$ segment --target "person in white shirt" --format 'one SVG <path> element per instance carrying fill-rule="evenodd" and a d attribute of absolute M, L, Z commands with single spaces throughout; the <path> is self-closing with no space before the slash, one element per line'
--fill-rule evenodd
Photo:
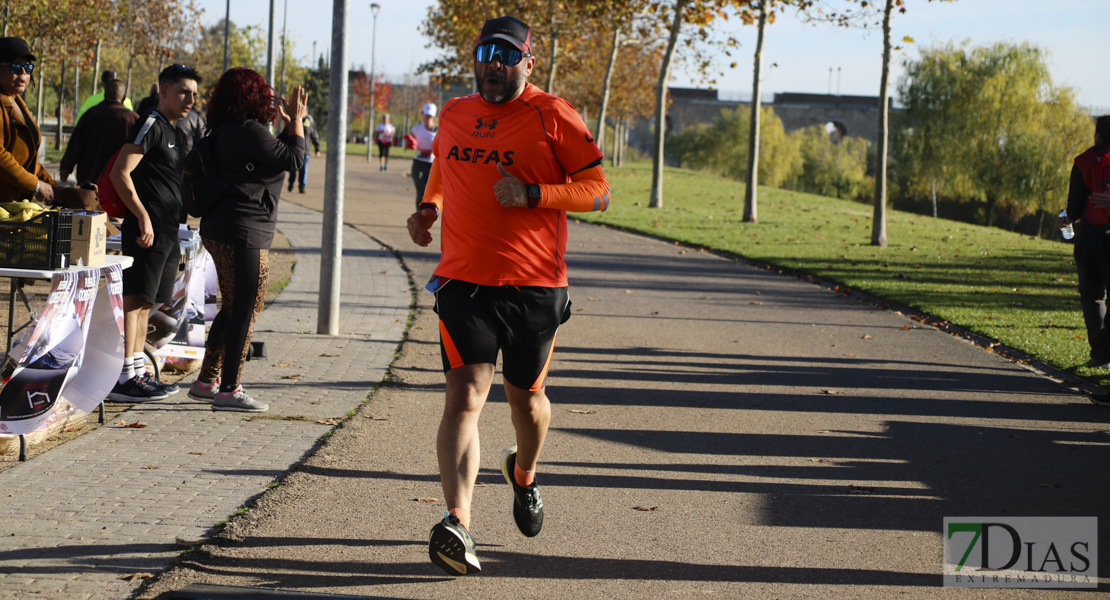
<path fill-rule="evenodd" d="M 382 118 L 382 122 L 375 127 L 375 142 L 378 146 L 379 152 L 380 171 L 386 171 L 389 154 L 389 150 L 393 143 L 393 139 L 396 132 L 395 126 L 391 124 L 389 115 L 385 114 Z"/>
<path fill-rule="evenodd" d="M 416 141 L 414 158 L 411 171 L 412 179 L 416 188 L 416 197 L 415 201 L 418 208 L 422 200 L 434 157 L 432 145 L 437 129 L 436 121 L 437 107 L 436 103 L 426 103 L 422 110 L 422 122 L 412 127 L 411 132 Z"/>

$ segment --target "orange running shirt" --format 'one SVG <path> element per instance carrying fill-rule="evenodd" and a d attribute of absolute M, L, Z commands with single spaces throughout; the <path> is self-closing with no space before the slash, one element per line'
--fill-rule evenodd
<path fill-rule="evenodd" d="M 565 210 L 546 208 L 504 208 L 497 202 L 492 186 L 501 179 L 496 163 L 500 161 L 505 169 L 526 184 L 566 184 L 571 175 L 601 161 L 602 155 L 580 116 L 570 104 L 527 83 L 520 97 L 505 104 L 489 104 L 476 94 L 448 101 L 441 112 L 440 125 L 433 146 L 442 186 L 441 215 L 441 259 L 434 275 L 489 286 L 513 285 L 552 287 L 567 287 L 565 254 L 567 225 Z M 434 192 L 430 189 L 424 200 L 438 203 Z"/>

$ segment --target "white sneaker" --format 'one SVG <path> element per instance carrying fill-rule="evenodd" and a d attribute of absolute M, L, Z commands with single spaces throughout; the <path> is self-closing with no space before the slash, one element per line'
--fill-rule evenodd
<path fill-rule="evenodd" d="M 213 399 L 212 406 L 213 410 L 233 411 L 244 412 L 263 412 L 269 409 L 267 404 L 254 399 L 239 386 L 233 393 L 226 393 L 220 392 L 216 394 Z"/>

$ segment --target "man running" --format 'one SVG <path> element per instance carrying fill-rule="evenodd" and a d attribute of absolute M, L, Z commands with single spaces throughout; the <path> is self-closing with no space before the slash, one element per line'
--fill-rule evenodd
<path fill-rule="evenodd" d="M 420 247 L 432 243 L 431 226 L 442 215 L 442 257 L 427 288 L 436 294 L 435 309 L 440 319 L 441 355 L 446 375 L 446 402 L 437 438 L 437 456 L 448 513 L 431 531 L 429 550 L 431 561 L 453 576 L 481 571 L 471 533 L 471 499 L 480 461 L 477 422 L 492 383 L 498 351 L 502 351 L 504 385 L 516 434 L 516 445 L 503 452 L 500 467 L 513 492 L 513 517 L 524 536 L 537 536 L 543 525 L 543 505 L 536 483 L 536 468 L 552 412 L 544 388 L 558 326 L 571 316 L 564 257 L 567 231 L 566 213 L 604 210 L 609 204 L 609 187 L 601 167 L 602 154 L 573 106 L 526 82 L 534 67 L 529 26 L 512 16 L 486 20 L 476 46 L 474 68 L 478 94 L 449 100 L 442 110 L 424 202 L 408 220 L 409 235 Z"/>

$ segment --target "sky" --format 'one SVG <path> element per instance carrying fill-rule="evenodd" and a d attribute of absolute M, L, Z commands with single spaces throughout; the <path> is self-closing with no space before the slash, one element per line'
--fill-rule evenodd
<path fill-rule="evenodd" d="M 963 0 L 949 3 L 906 0 L 907 12 L 893 16 L 893 40 L 904 48 L 895 55 L 891 83 L 892 95 L 902 71 L 900 61 L 918 59 L 920 49 L 953 41 L 970 40 L 972 45 L 1027 41 L 1048 51 L 1050 72 L 1054 83 L 1073 87 L 1079 104 L 1110 113 L 1110 68 L 1105 65 L 1110 43 L 1102 33 L 1110 19 L 1110 0 Z M 781 92 L 831 93 L 877 96 L 880 83 L 882 43 L 881 30 L 846 29 L 806 23 L 793 12 L 785 12 L 766 30 L 763 88 L 766 95 Z M 348 3 L 349 26 L 348 57 L 352 67 L 369 69 L 373 54 L 376 71 L 399 77 L 438 55 L 417 30 L 434 0 L 376 0 L 381 6 L 375 29 L 368 1 Z M 314 41 L 316 55 L 330 53 L 332 4 L 324 0 L 288 0 L 287 35 L 296 45 L 295 55 L 311 60 Z M 718 56 L 716 63 L 724 73 L 716 78 L 722 97 L 749 97 L 757 29 L 732 20 L 719 26 L 718 32 L 738 37 L 742 45 L 732 57 Z M 270 0 L 230 0 L 230 18 L 234 24 L 268 26 Z M 199 0 L 205 24 L 214 24 L 225 15 L 226 0 Z M 678 87 L 709 87 L 698 83 L 698 74 L 674 71 L 671 85 Z M 282 27 L 284 0 L 275 0 L 277 29 Z M 905 35 L 914 38 L 912 43 L 900 43 Z M 739 63 L 736 69 L 727 69 L 731 61 Z"/>

